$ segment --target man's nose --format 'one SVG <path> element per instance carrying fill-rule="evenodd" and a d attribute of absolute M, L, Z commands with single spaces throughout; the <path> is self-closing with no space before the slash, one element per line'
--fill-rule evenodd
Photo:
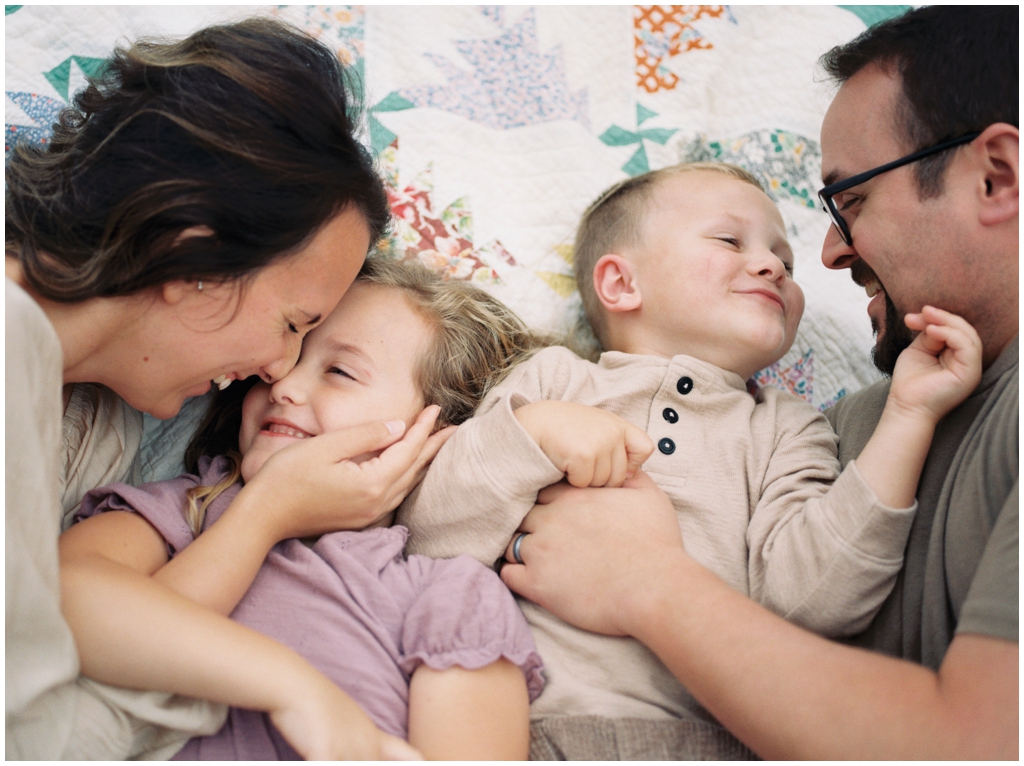
<path fill-rule="evenodd" d="M 829 269 L 848 269 L 859 256 L 853 246 L 845 243 L 834 225 L 830 225 L 822 246 L 822 263 Z"/>

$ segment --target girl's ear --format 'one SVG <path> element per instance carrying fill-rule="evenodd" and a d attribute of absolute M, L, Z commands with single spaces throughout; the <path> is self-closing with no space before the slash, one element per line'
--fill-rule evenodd
<path fill-rule="evenodd" d="M 642 300 L 640 289 L 635 277 L 633 264 L 623 257 L 615 254 L 606 254 L 596 262 L 593 275 L 595 293 L 606 311 L 617 313 L 633 311 L 641 308 Z"/>

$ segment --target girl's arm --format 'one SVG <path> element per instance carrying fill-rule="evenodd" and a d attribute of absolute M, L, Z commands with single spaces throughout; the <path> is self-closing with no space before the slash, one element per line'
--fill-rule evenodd
<path fill-rule="evenodd" d="M 529 703 L 526 682 L 521 669 L 505 658 L 477 670 L 469 670 L 456 666 L 440 672 L 421 664 L 414 672 L 410 686 L 409 725 L 409 743 L 430 760 L 526 760 L 529 752 Z"/>
<path fill-rule="evenodd" d="M 406 744 L 379 731 L 360 708 L 344 693 L 295 652 L 260 634 L 194 603 L 148 576 L 168 559 L 163 539 L 144 519 L 132 513 L 110 512 L 81 522 L 62 536 L 59 543 L 63 614 L 73 632 L 84 676 L 127 688 L 161 690 L 266 712 L 282 734 L 304 758 L 356 758 L 367 759 L 416 757 Z"/>

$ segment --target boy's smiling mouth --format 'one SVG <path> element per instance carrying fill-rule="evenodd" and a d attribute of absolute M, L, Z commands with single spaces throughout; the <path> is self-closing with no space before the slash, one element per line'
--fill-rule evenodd
<path fill-rule="evenodd" d="M 785 311 L 785 303 L 780 295 L 769 290 L 761 289 L 754 289 L 739 291 L 741 295 L 752 295 L 762 297 L 774 303 L 779 306 L 779 308 Z"/>

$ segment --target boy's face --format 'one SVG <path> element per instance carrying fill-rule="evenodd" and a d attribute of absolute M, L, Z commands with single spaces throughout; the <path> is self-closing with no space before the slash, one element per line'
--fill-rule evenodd
<path fill-rule="evenodd" d="M 779 210 L 765 194 L 751 184 L 714 172 L 693 170 L 664 180 L 655 189 L 652 208 L 644 223 L 642 252 L 632 258 L 642 296 L 641 321 L 659 348 L 670 349 L 669 355 L 687 354 L 740 374 L 745 378 L 778 360 L 791 346 L 805 305 L 802 291 L 792 279 L 793 256 Z"/>
<path fill-rule="evenodd" d="M 356 281 L 325 321 L 306 336 L 296 367 L 272 386 L 259 382 L 244 399 L 239 440 L 243 479 L 249 481 L 272 454 L 298 440 L 373 421 L 404 420 L 409 426 L 425 405 L 414 375 L 418 363 L 431 344 L 433 332 L 398 289 Z"/>

